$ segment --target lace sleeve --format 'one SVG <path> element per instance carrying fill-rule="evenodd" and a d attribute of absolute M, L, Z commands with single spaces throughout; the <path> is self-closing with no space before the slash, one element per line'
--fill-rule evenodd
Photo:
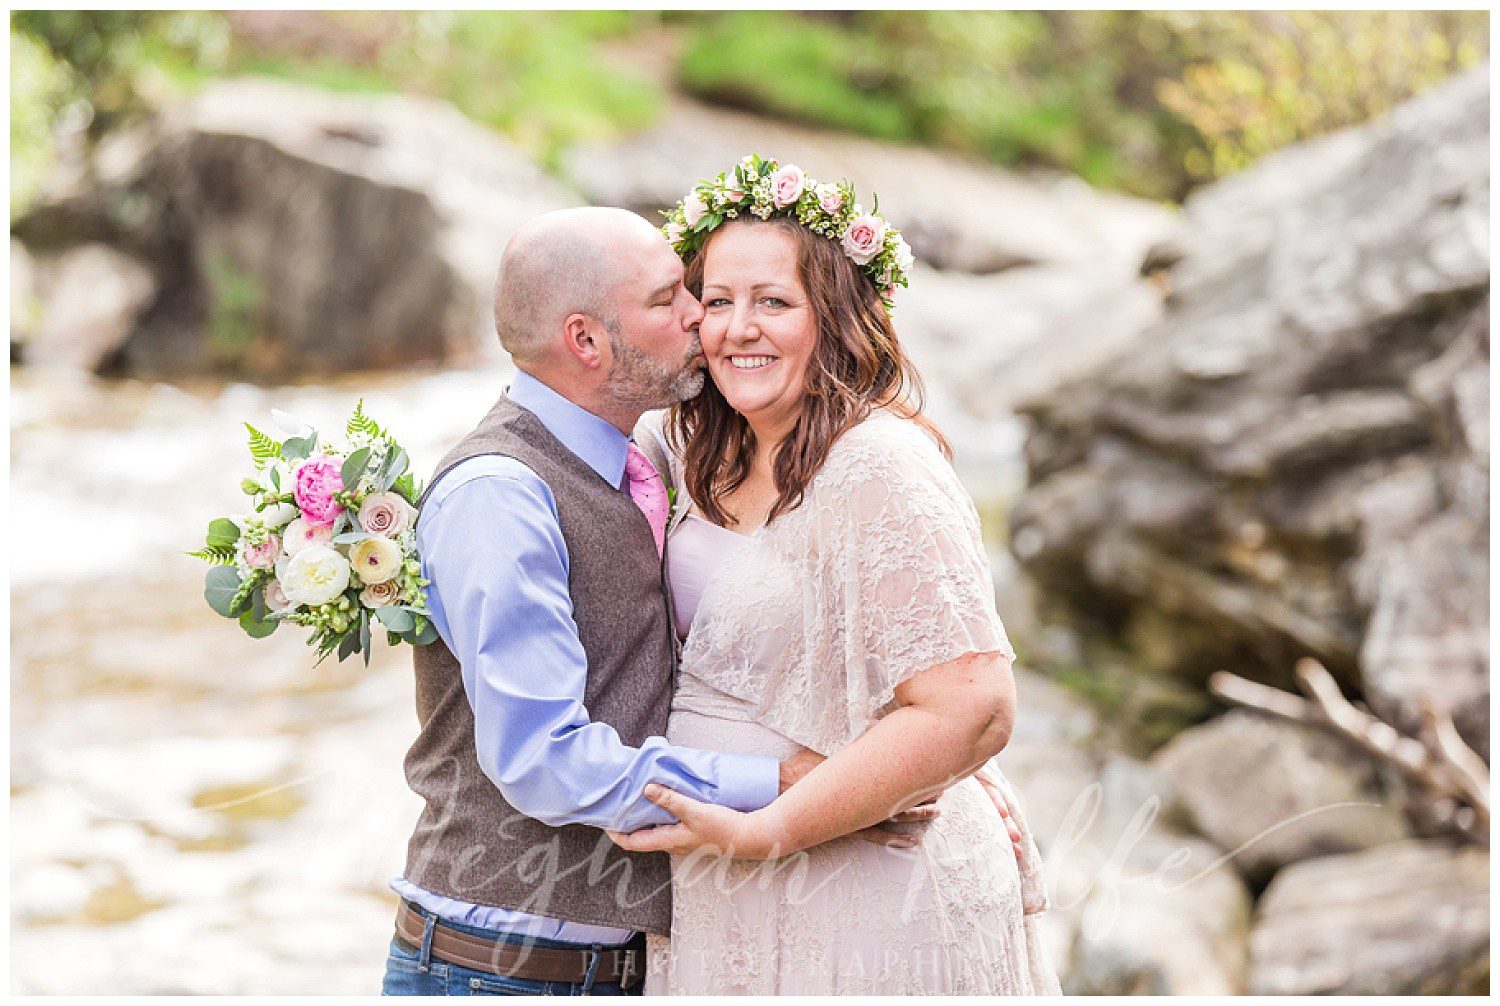
<path fill-rule="evenodd" d="M 825 485 L 840 502 L 837 510 L 824 509 L 839 525 L 840 533 L 828 535 L 838 546 L 825 569 L 833 580 L 828 593 L 840 603 L 846 646 L 844 665 L 847 713 L 851 735 L 861 731 L 892 703 L 896 687 L 922 671 L 970 653 L 1000 652 L 1013 659 L 1015 654 L 994 608 L 994 590 L 975 506 L 945 458 L 922 429 L 901 419 L 871 429 L 845 450 L 836 476 Z"/>

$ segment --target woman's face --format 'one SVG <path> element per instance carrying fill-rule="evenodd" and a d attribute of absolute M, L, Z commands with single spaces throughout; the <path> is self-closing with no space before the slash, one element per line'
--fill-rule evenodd
<path fill-rule="evenodd" d="M 794 238 L 778 227 L 752 224 L 730 224 L 712 237 L 705 251 L 702 297 L 705 313 L 699 332 L 710 375 L 730 405 L 760 430 L 783 434 L 791 428 L 800 412 L 817 337 L 817 321 L 797 268 L 798 247 Z"/>

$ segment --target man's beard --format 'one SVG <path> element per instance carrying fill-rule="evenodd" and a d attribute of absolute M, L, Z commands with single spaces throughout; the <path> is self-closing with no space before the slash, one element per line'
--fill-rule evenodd
<path fill-rule="evenodd" d="M 646 409 L 665 408 L 693 398 L 702 391 L 706 378 L 702 369 L 689 363 L 680 368 L 675 368 L 650 358 L 625 340 L 618 324 L 607 322 L 605 326 L 610 339 L 613 363 L 603 388 L 604 394 L 621 404 Z M 686 359 L 690 361 L 698 355 L 700 345 L 696 337 Z"/>

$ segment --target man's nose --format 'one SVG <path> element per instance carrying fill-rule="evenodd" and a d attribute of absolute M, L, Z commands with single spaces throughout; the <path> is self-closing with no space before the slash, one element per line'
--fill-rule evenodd
<path fill-rule="evenodd" d="M 688 294 L 689 307 L 686 314 L 684 327 L 690 330 L 696 329 L 706 315 L 706 310 L 701 302 L 694 295 Z"/>

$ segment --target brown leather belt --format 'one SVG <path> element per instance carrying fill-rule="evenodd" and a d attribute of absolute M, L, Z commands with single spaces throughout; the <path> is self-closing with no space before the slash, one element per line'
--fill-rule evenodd
<path fill-rule="evenodd" d="M 448 963 L 501 976 L 538 981 L 577 983 L 585 981 L 596 952 L 591 950 L 530 947 L 498 941 L 452 929 L 439 920 L 435 926 L 431 948 L 432 957 Z M 639 934 L 625 946 L 603 947 L 597 952 L 598 961 L 594 973 L 594 982 L 617 982 L 627 990 L 644 977 L 645 955 L 644 934 Z M 417 951 L 422 946 L 426 920 L 403 901 L 396 917 L 396 935 Z"/>

